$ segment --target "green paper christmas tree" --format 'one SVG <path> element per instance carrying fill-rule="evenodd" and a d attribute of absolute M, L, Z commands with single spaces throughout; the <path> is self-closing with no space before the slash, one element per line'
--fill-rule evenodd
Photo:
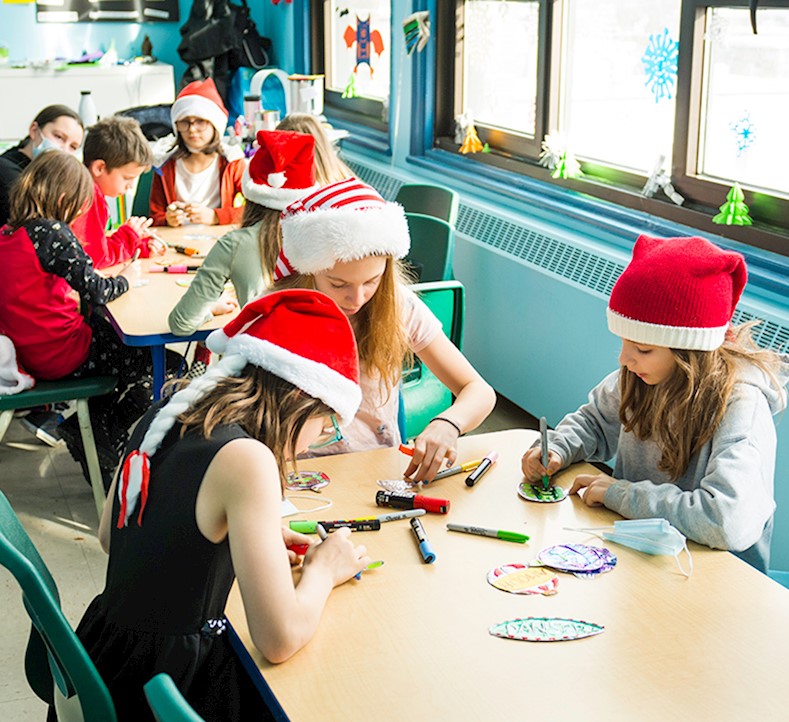
<path fill-rule="evenodd" d="M 565 151 L 560 157 L 552 173 L 552 178 L 560 178 L 564 179 L 573 178 L 578 178 L 583 176 L 580 165 L 574 155 L 569 151 Z"/>
<path fill-rule="evenodd" d="M 744 193 L 739 185 L 736 181 L 733 186 L 727 194 L 727 202 L 719 207 L 720 212 L 713 217 L 712 221 L 717 224 L 730 225 L 747 226 L 752 225 L 752 220 L 748 214 L 750 208 L 744 202 Z"/>
<path fill-rule="evenodd" d="M 356 89 L 355 80 L 355 74 L 351 72 L 348 82 L 342 94 L 341 93 L 341 98 L 354 98 L 359 97 L 359 93 Z"/>

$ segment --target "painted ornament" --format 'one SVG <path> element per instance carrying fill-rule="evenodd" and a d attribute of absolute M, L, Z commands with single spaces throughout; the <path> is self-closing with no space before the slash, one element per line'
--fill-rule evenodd
<path fill-rule="evenodd" d="M 461 154 L 476 153 L 482 151 L 484 147 L 478 136 L 475 126 L 473 122 L 469 122 L 466 128 L 466 132 L 465 137 L 459 151 Z"/>
<path fill-rule="evenodd" d="M 555 503 L 564 500 L 567 496 L 567 490 L 551 484 L 546 491 L 540 483 L 533 484 L 523 480 L 518 487 L 518 493 L 522 498 L 532 502 L 545 503 Z"/>
<path fill-rule="evenodd" d="M 551 571 L 545 568 L 533 567 L 518 563 L 513 563 L 500 566 L 493 569 L 487 574 L 487 581 L 497 589 L 515 594 L 552 596 L 556 594 L 559 581 L 558 577 Z"/>
<path fill-rule="evenodd" d="M 565 618 L 527 617 L 502 622 L 492 625 L 489 629 L 489 633 L 494 636 L 522 641 L 545 642 L 574 640 L 596 635 L 604 632 L 604 626 L 595 623 Z"/>
<path fill-rule="evenodd" d="M 286 487 L 291 490 L 303 490 L 312 491 L 320 493 L 320 489 L 326 487 L 330 482 L 329 476 L 323 472 L 317 471 L 300 471 L 296 473 L 292 472 L 288 473 Z"/>

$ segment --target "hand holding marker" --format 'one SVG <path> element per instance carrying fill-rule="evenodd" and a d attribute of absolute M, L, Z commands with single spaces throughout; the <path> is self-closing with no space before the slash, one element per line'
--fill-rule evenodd
<path fill-rule="evenodd" d="M 549 452 L 547 430 L 547 421 L 545 417 L 541 417 L 539 423 L 541 439 L 541 462 L 543 467 L 547 472 L 547 468 L 549 461 Z M 543 490 L 547 490 L 550 485 L 550 478 L 546 472 L 542 477 Z"/>
<path fill-rule="evenodd" d="M 369 563 L 364 569 L 359 571 L 354 577 L 355 579 L 360 580 L 362 572 L 364 571 L 382 566 L 384 562 L 379 560 L 380 561 L 374 561 Z M 316 528 L 318 535 L 323 542 L 328 538 L 328 534 L 321 523 L 317 523 Z"/>

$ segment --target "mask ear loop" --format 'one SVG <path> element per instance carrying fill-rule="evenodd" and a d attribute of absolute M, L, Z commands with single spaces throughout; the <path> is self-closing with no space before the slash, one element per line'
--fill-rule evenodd
<path fill-rule="evenodd" d="M 320 498 L 316 498 L 315 496 L 310 496 L 298 494 L 291 495 L 286 495 L 285 498 L 291 502 L 295 499 L 308 501 L 311 502 L 322 502 L 315 507 L 305 509 L 299 508 L 299 506 L 294 504 L 299 512 L 310 513 L 324 510 L 330 508 L 332 505 L 332 501 L 324 497 Z"/>
<path fill-rule="evenodd" d="M 693 571 L 693 563 L 692 556 L 687 546 L 687 542 L 685 541 L 683 548 L 687 555 L 688 559 L 688 572 L 685 571 L 680 561 L 679 556 L 682 550 L 674 557 L 677 565 L 680 571 L 687 579 L 691 578 Z"/>

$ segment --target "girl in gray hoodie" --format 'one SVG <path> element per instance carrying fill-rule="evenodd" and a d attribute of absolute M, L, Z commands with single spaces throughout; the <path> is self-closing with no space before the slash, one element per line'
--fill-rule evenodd
<path fill-rule="evenodd" d="M 786 405 L 785 385 L 789 377 L 789 358 L 754 346 L 748 325 L 736 328 L 729 325 L 748 276 L 742 255 L 721 249 L 701 237 L 660 239 L 642 236 L 635 243 L 632 260 L 613 288 L 607 311 L 609 330 L 623 339 L 619 368 L 591 391 L 588 403 L 565 417 L 549 435 L 549 464 L 543 468 L 538 447 L 528 450 L 521 461 L 525 477 L 532 482 L 578 461 L 605 461 L 616 457 L 613 474 L 578 475 L 569 493 L 581 493 L 588 506 L 602 505 L 630 519 L 662 517 L 693 541 L 718 549 L 728 549 L 763 572 L 767 568 L 775 505 L 773 491 L 776 437 L 772 416 Z"/>

